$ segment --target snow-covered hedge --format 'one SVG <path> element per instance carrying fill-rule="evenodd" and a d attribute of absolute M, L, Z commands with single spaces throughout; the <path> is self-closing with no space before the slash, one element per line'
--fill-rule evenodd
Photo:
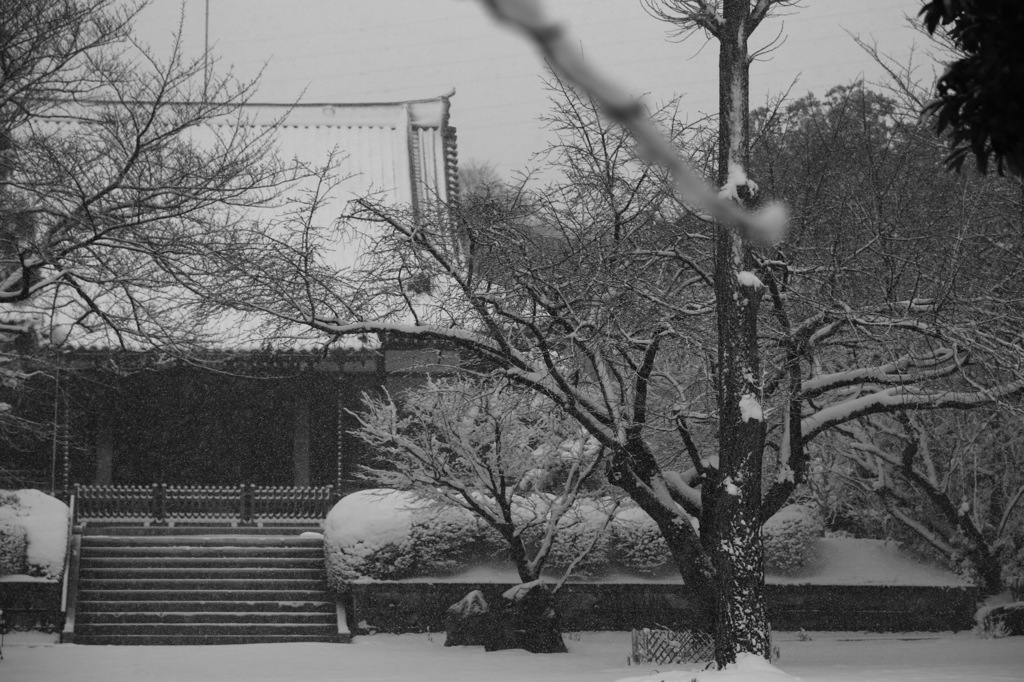
<path fill-rule="evenodd" d="M 15 574 L 23 574 L 25 570 L 25 560 L 27 543 L 25 530 L 22 526 L 10 521 L 0 520 L 0 576 Z"/>
<path fill-rule="evenodd" d="M 67 528 L 69 509 L 63 502 L 37 490 L 0 491 L 0 527 L 13 527 L 22 529 L 23 547 L 20 551 L 20 559 L 6 553 L 18 544 L 17 538 L 4 543 L 4 537 L 17 537 L 17 531 L 8 536 L 0 529 L 0 575 L 7 571 L 7 566 L 16 567 L 15 572 L 55 580 L 60 579 L 63 570 L 67 541 Z"/>
<path fill-rule="evenodd" d="M 784 573 L 794 571 L 803 567 L 811 558 L 811 552 L 816 539 L 822 535 L 823 526 L 812 510 L 802 505 L 789 505 L 775 514 L 763 525 L 762 532 L 765 551 L 765 565 L 767 570 Z"/>
<path fill-rule="evenodd" d="M 329 581 L 333 589 L 343 591 L 350 582 L 367 579 L 396 580 L 411 577 L 449 574 L 482 562 L 507 557 L 508 547 L 493 529 L 466 509 L 437 506 L 410 493 L 376 488 L 346 496 L 332 509 L 325 524 L 325 552 Z M 653 521 L 637 508 L 630 506 L 620 508 L 614 520 L 606 526 L 607 512 L 604 505 L 586 501 L 569 510 L 561 520 L 556 541 L 546 564 L 550 570 L 561 571 L 586 550 L 590 550 L 573 570 L 578 575 L 593 574 L 617 559 L 623 568 L 649 574 L 669 563 L 668 550 Z M 545 498 L 541 497 L 523 501 L 516 512 L 525 522 L 524 540 L 530 545 L 541 541 L 541 524 L 528 524 L 531 517 L 542 518 L 546 512 Z"/>
<path fill-rule="evenodd" d="M 590 575 L 608 564 L 610 544 L 610 534 L 606 526 L 608 511 L 602 505 L 591 500 L 582 500 L 564 514 L 559 521 L 554 544 L 546 560 L 547 570 L 564 571 L 578 559 L 572 571 L 577 575 Z M 538 543 L 543 539 L 544 524 L 529 525 L 524 535 L 528 547 Z M 543 502 L 549 496 L 538 496 L 537 503 L 529 513 L 542 518 L 547 514 L 548 505 Z"/>
<path fill-rule="evenodd" d="M 671 556 L 667 544 L 654 520 L 637 506 L 629 506 L 618 513 L 612 526 L 614 548 L 617 554 L 617 561 L 625 567 L 643 574 L 655 574 L 666 568 L 670 562 Z"/>
<path fill-rule="evenodd" d="M 417 575 L 431 575 L 447 573 L 462 567 L 469 560 L 497 551 L 501 543 L 493 532 L 468 511 L 458 508 L 441 508 L 408 492 L 380 489 L 372 489 L 348 495 L 336 504 L 329 514 L 324 529 L 324 544 L 329 583 L 334 590 L 343 591 L 349 583 L 360 579 L 395 580 Z"/>
<path fill-rule="evenodd" d="M 411 532 L 412 549 L 414 554 L 414 570 L 421 574 L 444 574 L 453 572 L 465 566 L 468 560 L 488 558 L 507 550 L 499 535 L 484 522 L 465 509 L 452 507 L 442 508 L 433 506 L 416 515 L 413 521 Z"/>
<path fill-rule="evenodd" d="M 470 512 L 460 508 L 440 507 L 406 492 L 378 489 L 359 492 L 342 499 L 332 510 L 325 525 L 325 550 L 329 580 L 335 590 L 344 590 L 347 584 L 361 579 L 398 580 L 415 576 L 435 576 L 449 574 L 507 555 L 508 548 L 495 531 Z M 607 510 L 588 499 L 566 513 L 561 522 L 556 542 L 546 564 L 549 570 L 562 571 L 597 539 L 587 556 L 573 569 L 576 575 L 592 575 L 618 569 L 653 576 L 672 569 L 671 553 L 655 522 L 632 502 L 620 505 L 613 520 L 605 526 Z M 763 527 L 766 569 L 784 573 L 799 569 L 809 561 L 816 539 L 822 535 L 822 525 L 812 510 L 800 505 L 790 505 L 773 516 Z M 525 500 L 516 512 L 527 522 L 524 537 L 529 546 L 540 541 L 540 526 L 527 523 L 532 516 L 542 518 L 547 509 L 543 499 Z"/>

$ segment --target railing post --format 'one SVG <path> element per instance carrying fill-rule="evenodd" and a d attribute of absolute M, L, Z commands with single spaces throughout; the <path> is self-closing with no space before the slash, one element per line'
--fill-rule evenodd
<path fill-rule="evenodd" d="M 241 485 L 239 515 L 240 525 L 252 525 L 254 521 L 254 485 L 248 482 Z"/>
<path fill-rule="evenodd" d="M 152 485 L 151 502 L 151 508 L 150 513 L 152 522 L 157 525 L 162 525 L 166 524 L 166 485 L 161 483 Z"/>
<path fill-rule="evenodd" d="M 334 485 L 327 485 L 324 508 L 321 513 L 322 519 L 324 521 L 338 500 L 336 497 L 336 489 Z"/>

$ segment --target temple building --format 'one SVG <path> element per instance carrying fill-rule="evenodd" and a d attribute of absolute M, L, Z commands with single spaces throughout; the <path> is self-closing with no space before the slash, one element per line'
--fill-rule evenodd
<path fill-rule="evenodd" d="M 362 444 L 349 434 L 362 393 L 386 386 L 400 387 L 429 371 L 439 371 L 459 361 L 455 352 L 417 347 L 392 340 L 294 343 L 222 343 L 203 352 L 216 362 L 165 361 L 151 351 L 115 349 L 109 341 L 72 331 L 66 341 L 48 349 L 58 368 L 32 384 L 19 407 L 27 418 L 52 425 L 47 432 L 16 438 L 0 463 L 0 488 L 36 487 L 65 494 L 75 485 L 108 486 L 332 486 L 332 498 L 359 486 L 355 476 Z M 296 158 L 311 164 L 322 163 L 332 149 L 342 154 L 338 175 L 344 179 L 323 211 L 340 216 L 351 198 L 373 195 L 416 210 L 457 193 L 457 151 L 447 95 L 425 100 L 377 104 L 247 105 L 246 117 L 254 126 L 280 121 L 276 144 L 282 158 Z"/>

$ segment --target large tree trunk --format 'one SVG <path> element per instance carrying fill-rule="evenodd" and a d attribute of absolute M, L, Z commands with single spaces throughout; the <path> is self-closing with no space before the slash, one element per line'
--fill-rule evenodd
<path fill-rule="evenodd" d="M 747 240 L 736 225 L 717 226 L 714 277 L 718 335 L 717 400 L 719 411 L 719 468 L 715 479 L 704 483 L 703 498 L 711 512 L 702 529 L 702 543 L 710 555 L 715 569 L 715 655 L 719 666 L 734 662 L 739 653 L 752 653 L 769 659 L 769 627 L 764 593 L 763 552 L 761 537 L 761 470 L 766 428 L 760 410 L 761 395 L 759 354 L 757 343 L 757 312 L 761 287 L 741 286 L 737 273 L 755 269 Z M 720 185 L 735 183 L 739 171 L 746 171 L 749 159 L 749 67 L 747 47 L 747 24 L 750 12 L 750 0 L 725 0 L 724 9 L 725 24 L 720 37 L 720 137 L 718 178 Z M 751 198 L 747 186 L 736 187 L 741 201 Z"/>

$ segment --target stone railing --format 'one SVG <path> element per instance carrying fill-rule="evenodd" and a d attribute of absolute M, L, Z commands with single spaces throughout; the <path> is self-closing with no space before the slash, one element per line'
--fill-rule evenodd
<path fill-rule="evenodd" d="M 256 525 L 322 521 L 336 500 L 333 486 L 261 486 L 250 484 L 231 486 L 187 486 L 155 484 L 148 486 L 108 485 L 75 485 L 76 523 L 117 522 L 161 525 L 226 523 L 232 525 Z"/>

